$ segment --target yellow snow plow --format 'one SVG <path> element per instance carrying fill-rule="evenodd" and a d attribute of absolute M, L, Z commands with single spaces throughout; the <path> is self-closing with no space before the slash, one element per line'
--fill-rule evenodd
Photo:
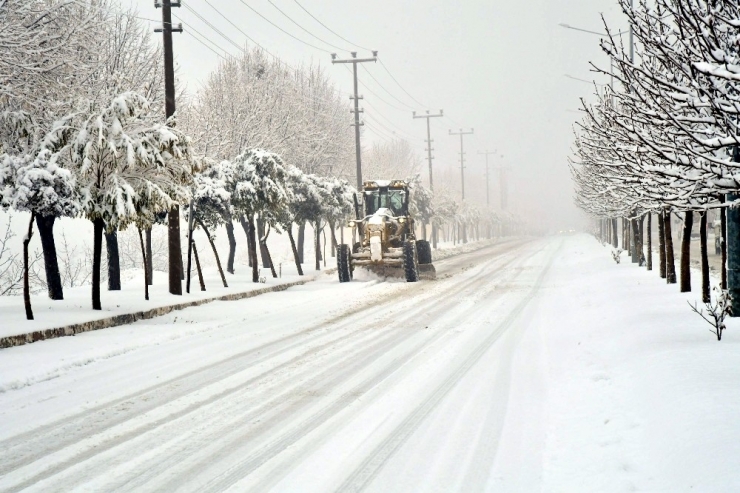
<path fill-rule="evenodd" d="M 355 203 L 356 219 L 349 222 L 349 226 L 359 235 L 360 240 L 352 246 L 345 244 L 339 245 L 337 259 L 339 282 L 350 282 L 356 267 L 364 268 L 383 277 L 392 277 L 405 278 L 407 282 L 415 282 L 421 279 L 435 279 L 436 272 L 432 263 L 432 251 L 428 241 L 415 239 L 415 220 L 409 213 L 410 190 L 408 182 L 401 180 L 376 180 L 364 182 L 362 190 L 362 201 Z"/>

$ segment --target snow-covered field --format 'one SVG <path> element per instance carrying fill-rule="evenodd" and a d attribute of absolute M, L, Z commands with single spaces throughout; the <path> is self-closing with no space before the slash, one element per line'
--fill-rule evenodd
<path fill-rule="evenodd" d="M 216 302 L 130 325 L 0 350 L 0 491 L 381 491 L 559 491 L 736 491 L 740 472 L 735 466 L 740 446 L 740 427 L 733 426 L 740 403 L 740 366 L 736 362 L 739 323 L 733 320 L 720 344 L 684 302 L 698 295 L 678 295 L 676 286 L 666 286 L 656 275 L 626 263 L 617 265 L 593 238 L 583 235 L 509 241 L 437 262 L 438 280 L 412 284 L 365 279 L 341 286 L 331 275 L 286 291 L 240 301 Z"/>

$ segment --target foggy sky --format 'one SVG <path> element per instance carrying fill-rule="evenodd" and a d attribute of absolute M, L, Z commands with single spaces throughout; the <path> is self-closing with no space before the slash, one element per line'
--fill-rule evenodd
<path fill-rule="evenodd" d="M 608 66 L 608 60 L 598 47 L 599 37 L 562 28 L 559 22 L 602 32 L 602 11 L 614 28 L 626 27 L 615 0 L 553 0 L 445 1 L 377 0 L 372 2 L 352 0 L 298 0 L 312 14 L 349 41 L 377 51 L 390 72 L 421 106 L 405 93 L 379 64 L 364 64 L 383 87 L 359 70 L 365 111 L 364 143 L 404 136 L 424 157 L 426 130 L 424 120 L 412 120 L 412 111 L 443 110 L 448 117 L 432 120 L 435 176 L 459 181 L 459 137 L 448 136 L 448 130 L 475 128 L 475 135 L 466 137 L 466 198 L 485 203 L 484 156 L 477 153 L 487 149 L 499 153 L 490 163 L 508 166 L 510 209 L 558 229 L 582 225 L 583 217 L 574 206 L 567 164 L 580 97 L 593 93 L 591 85 L 566 78 L 565 74 L 593 80 L 588 61 Z M 267 50 L 291 64 L 314 61 L 323 64 L 343 92 L 352 92 L 352 74 L 340 65 L 331 66 L 330 54 L 295 41 L 249 10 L 244 2 L 293 35 L 346 59 L 354 49 L 361 58 L 372 54 L 339 39 L 308 16 L 293 0 L 272 0 L 274 4 L 311 33 L 345 50 L 330 47 L 300 29 L 266 0 L 208 0 L 214 9 L 204 0 L 182 0 L 240 47 L 247 38 L 218 14 L 217 9 Z M 194 92 L 220 59 L 197 39 L 197 31 L 217 45 L 208 45 L 219 53 L 237 54 L 239 50 L 184 7 L 172 10 L 182 23 L 186 33 L 174 35 L 174 49 L 180 77 Z M 120 0 L 123 6 L 136 5 L 142 18 L 161 19 L 161 13 L 150 0 Z M 493 205 L 498 205 L 498 174 L 492 174 L 491 191 Z"/>

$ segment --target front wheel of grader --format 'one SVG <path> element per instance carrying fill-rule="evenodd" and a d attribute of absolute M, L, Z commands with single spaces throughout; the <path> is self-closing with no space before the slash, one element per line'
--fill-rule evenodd
<path fill-rule="evenodd" d="M 403 266 L 407 283 L 408 282 L 417 282 L 419 279 L 419 272 L 416 242 L 414 241 L 406 241 L 403 245 Z"/>
<path fill-rule="evenodd" d="M 425 240 L 417 240 L 416 243 L 418 259 L 418 264 L 432 264 L 432 250 L 429 241 Z"/>
<path fill-rule="evenodd" d="M 349 245 L 345 244 L 341 244 L 338 246 L 337 257 L 337 270 L 340 283 L 345 282 L 350 282 L 352 278 L 351 253 Z"/>

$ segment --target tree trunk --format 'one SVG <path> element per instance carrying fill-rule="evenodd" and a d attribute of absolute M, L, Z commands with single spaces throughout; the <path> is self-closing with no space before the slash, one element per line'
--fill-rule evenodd
<path fill-rule="evenodd" d="M 248 230 L 248 242 L 251 246 L 250 250 L 252 269 L 252 278 L 254 283 L 259 282 L 259 267 L 256 250 L 257 249 L 256 240 L 256 230 L 254 216 L 253 214 L 249 214 L 247 222 Z"/>
<path fill-rule="evenodd" d="M 153 269 L 152 246 L 152 228 L 150 227 L 145 230 L 146 252 L 146 263 L 147 261 L 146 269 L 147 281 L 148 285 L 153 285 Z"/>
<path fill-rule="evenodd" d="M 638 228 L 639 248 L 638 250 L 639 256 L 638 258 L 641 266 L 646 265 L 647 259 L 644 250 L 645 245 L 644 232 L 645 227 L 644 226 L 645 215 L 641 215 L 638 220 Z"/>
<path fill-rule="evenodd" d="M 169 286 L 169 292 L 174 295 L 182 295 L 182 283 L 184 271 L 182 264 L 182 256 L 180 236 L 180 228 L 179 205 L 174 205 L 168 213 L 168 252 Z"/>
<path fill-rule="evenodd" d="M 271 230 L 270 224 L 267 224 L 267 229 L 261 237 L 260 235 L 260 249 L 263 256 L 263 261 L 267 260 L 266 261 L 271 272 L 273 278 L 278 278 L 277 274 L 273 264 L 270 252 L 266 242 Z"/>
<path fill-rule="evenodd" d="M 666 279 L 668 284 L 673 284 L 677 283 L 676 276 L 673 244 L 670 211 L 664 214 L 665 251 L 666 261 Z"/>
<path fill-rule="evenodd" d="M 314 225 L 315 253 L 315 270 L 320 272 L 321 268 L 320 263 L 321 259 L 320 242 L 320 224 L 318 220 Z"/>
<path fill-rule="evenodd" d="M 204 280 L 198 254 L 197 249 L 196 243 L 193 241 L 192 247 L 198 276 L 199 280 L 200 288 L 201 291 L 206 291 Z"/>
<path fill-rule="evenodd" d="M 104 221 L 100 218 L 93 220 L 94 230 L 93 261 L 92 284 L 92 306 L 94 310 L 101 310 L 102 308 L 100 294 L 100 283 L 101 261 L 103 234 L 105 226 Z"/>
<path fill-rule="evenodd" d="M 240 223 L 247 239 L 248 257 L 248 265 L 251 269 L 253 266 L 252 259 L 256 257 L 256 252 L 253 252 L 253 246 L 249 240 L 249 225 L 243 215 L 240 219 Z"/>
<path fill-rule="evenodd" d="M 235 274 L 234 263 L 235 259 L 236 243 L 233 224 L 230 217 L 225 220 L 225 227 L 228 239 L 229 245 L 229 251 L 227 263 L 227 272 L 231 274 Z"/>
<path fill-rule="evenodd" d="M 120 268 L 119 249 L 117 235 L 117 231 L 113 231 L 112 233 L 105 233 L 106 246 L 108 266 L 108 291 L 121 291 Z"/>
<path fill-rule="evenodd" d="M 619 247 L 618 223 L 617 219 L 613 218 L 611 221 L 612 229 L 612 242 L 613 246 L 615 249 Z"/>
<path fill-rule="evenodd" d="M 680 272 L 681 276 L 680 283 L 680 292 L 691 292 L 690 252 L 690 245 L 691 233 L 693 222 L 693 212 L 689 211 L 685 212 L 685 216 L 682 234 L 681 247 Z"/>
<path fill-rule="evenodd" d="M 646 260 L 647 266 L 647 270 L 650 271 L 653 269 L 652 254 L 652 214 L 648 212 L 647 217 L 647 236 L 646 234 L 647 241 L 647 245 L 646 252 L 647 256 Z"/>
<path fill-rule="evenodd" d="M 323 239 L 323 258 L 322 256 L 323 264 L 324 268 L 326 268 L 326 258 L 327 260 L 326 249 L 327 242 L 326 233 L 326 229 L 325 227 L 322 231 Z"/>
<path fill-rule="evenodd" d="M 620 238 L 621 246 L 622 250 L 627 250 L 626 245 L 625 238 L 626 240 L 626 232 L 624 229 L 624 219 L 622 218 L 620 219 L 621 225 L 621 234 Z"/>
<path fill-rule="evenodd" d="M 664 216 L 662 212 L 657 214 L 658 220 L 658 229 L 659 251 L 659 272 L 660 278 L 666 279 L 666 254 L 665 235 L 664 220 Z"/>
<path fill-rule="evenodd" d="M 331 236 L 331 257 L 334 258 L 336 257 L 336 253 L 337 245 L 338 244 L 335 232 L 336 227 L 336 223 L 332 220 L 329 224 L 330 228 L 329 228 Z"/>
<path fill-rule="evenodd" d="M 258 216 L 256 221 L 257 229 L 257 237 L 259 242 L 261 263 L 262 263 L 262 267 L 266 269 L 271 267 L 269 259 L 269 253 L 267 250 L 266 244 L 263 240 L 266 233 L 264 220 Z"/>
<path fill-rule="evenodd" d="M 292 232 L 292 224 L 286 226 L 286 229 L 291 245 L 298 274 L 298 275 L 303 276 L 304 274 L 302 268 L 295 241 Z"/>
<path fill-rule="evenodd" d="M 35 213 L 32 213 L 29 223 L 27 234 L 23 241 L 24 274 L 24 282 L 23 293 L 24 303 L 27 320 L 34 320 L 34 317 L 31 304 L 30 292 L 29 265 L 29 246 L 33 232 L 33 225 L 35 218 Z"/>
<path fill-rule="evenodd" d="M 707 244 L 707 232 L 708 212 L 704 211 L 701 215 L 700 224 L 700 236 L 702 280 L 702 302 L 707 303 L 711 302 L 710 295 L 710 279 Z"/>
<path fill-rule="evenodd" d="M 58 262 L 53 231 L 56 216 L 43 216 L 37 215 L 35 218 L 42 246 L 48 294 L 49 298 L 53 300 L 63 300 L 63 287 Z"/>
<path fill-rule="evenodd" d="M 222 280 L 223 286 L 228 288 L 228 285 L 225 276 L 216 247 L 210 234 L 208 230 L 201 220 L 197 220 L 198 224 L 200 225 L 207 237 L 217 263 L 217 267 Z"/>
<path fill-rule="evenodd" d="M 139 236 L 142 255 L 143 260 L 144 270 L 145 300 L 149 300 L 149 294 L 148 271 L 147 264 L 148 266 L 147 258 L 146 249 L 141 229 L 137 227 L 138 235 Z"/>
<path fill-rule="evenodd" d="M 299 260 L 301 264 L 304 263 L 304 254 L 305 234 L 305 230 L 306 224 L 303 220 L 299 225 L 297 242 L 298 242 L 297 248 Z"/>
<path fill-rule="evenodd" d="M 721 289 L 726 290 L 728 285 L 727 280 L 727 240 L 726 242 L 727 234 L 727 221 L 726 208 L 722 207 L 720 211 L 721 231 L 721 238 L 720 242 L 721 250 Z M 724 203 L 724 194 L 720 199 L 720 203 Z"/>
<path fill-rule="evenodd" d="M 633 248 L 632 255 L 632 263 L 638 263 L 638 267 L 640 264 L 640 260 L 642 252 L 641 250 L 639 230 L 639 224 L 637 219 L 633 217 L 630 221 L 632 237 L 633 239 L 632 244 Z"/>

